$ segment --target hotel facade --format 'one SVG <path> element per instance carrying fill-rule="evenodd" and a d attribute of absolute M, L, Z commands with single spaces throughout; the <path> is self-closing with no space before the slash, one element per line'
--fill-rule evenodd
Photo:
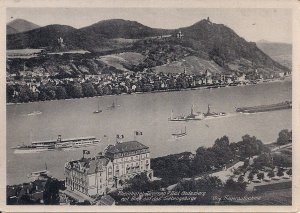
<path fill-rule="evenodd" d="M 118 142 L 114 145 L 110 145 L 105 149 L 103 154 L 101 153 L 94 157 L 90 158 L 83 158 L 79 160 L 67 162 L 65 165 L 65 180 L 67 191 L 81 195 L 92 197 L 98 195 L 105 195 L 110 189 L 122 187 L 126 181 L 138 174 L 146 173 L 147 177 L 151 180 L 153 176 L 153 172 L 150 167 L 150 152 L 149 147 L 146 146 L 137 141 L 130 141 L 126 142 Z"/>

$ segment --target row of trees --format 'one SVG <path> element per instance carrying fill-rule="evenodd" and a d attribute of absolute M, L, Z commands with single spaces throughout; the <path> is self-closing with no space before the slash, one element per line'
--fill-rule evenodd
<path fill-rule="evenodd" d="M 244 193 L 246 189 L 247 183 L 241 180 L 235 181 L 233 179 L 229 179 L 224 183 L 217 177 L 207 175 L 199 179 L 180 180 L 177 184 L 173 190 L 173 198 L 186 196 L 180 193 L 185 192 L 204 192 L 203 196 L 194 196 L 197 198 L 194 200 L 166 200 L 163 198 L 168 197 L 168 192 L 162 189 L 163 187 L 162 180 L 150 181 L 144 173 L 137 175 L 131 179 L 127 183 L 127 187 L 123 189 L 123 192 L 151 192 L 162 192 L 162 194 L 156 197 L 158 199 L 148 199 L 142 195 L 139 199 L 132 199 L 133 196 L 126 197 L 126 199 L 121 199 L 123 198 L 119 193 L 115 191 L 110 194 L 116 201 L 120 205 L 187 205 L 194 205 L 205 204 L 209 205 L 219 203 L 220 201 L 212 197 L 216 196 L 221 197 L 231 194 L 236 195 L 240 195 Z M 222 200 L 221 202 L 227 202 Z"/>
<path fill-rule="evenodd" d="M 7 87 L 7 103 L 30 102 L 36 101 L 55 100 L 73 98 L 92 97 L 98 95 L 103 95 L 107 94 L 108 95 L 113 93 L 110 88 L 106 87 L 100 88 L 102 87 L 96 87 L 91 83 L 68 83 L 70 84 L 54 86 L 50 85 L 44 85 L 37 88 L 39 92 L 33 92 L 28 85 L 19 85 L 15 86 L 9 85 Z"/>
<path fill-rule="evenodd" d="M 49 177 L 47 178 L 49 179 L 45 180 L 45 184 L 42 190 L 42 195 L 37 198 L 33 195 L 41 193 L 36 189 L 40 187 L 40 185 L 39 180 L 30 183 L 30 184 L 26 183 L 18 185 L 10 186 L 8 186 L 7 193 L 7 204 L 10 205 L 37 205 L 41 204 L 48 205 L 58 205 L 60 200 L 59 195 L 59 190 L 63 190 L 65 189 L 64 182 L 58 180 L 54 178 Z"/>
<path fill-rule="evenodd" d="M 163 178 L 168 184 L 172 184 L 178 182 L 180 179 L 210 172 L 221 169 L 228 164 L 232 163 L 237 160 L 244 160 L 252 156 L 262 154 L 263 152 L 267 152 L 270 150 L 259 140 L 253 136 L 246 135 L 242 137 L 242 140 L 236 143 L 234 142 L 230 143 L 227 135 L 217 139 L 212 147 L 208 148 L 200 147 L 196 150 L 195 156 L 188 152 L 156 158 L 151 161 L 152 168 L 155 172 L 155 176 Z"/>

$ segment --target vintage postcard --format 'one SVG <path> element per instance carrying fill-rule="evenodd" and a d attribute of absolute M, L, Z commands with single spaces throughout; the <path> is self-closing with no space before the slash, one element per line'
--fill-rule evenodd
<path fill-rule="evenodd" d="M 1 210 L 5 212 L 107 211 L 199 211 L 267 211 L 298 212 L 297 193 L 297 151 L 296 144 L 299 132 L 299 90 L 295 86 L 299 80 L 299 1 L 260 1 L 259 8 L 257 2 L 239 1 L 142 1 L 29 1 L 2 1 L 3 20 L 1 37 L 3 41 L 2 66 L 3 109 L 2 178 L 2 201 Z"/>

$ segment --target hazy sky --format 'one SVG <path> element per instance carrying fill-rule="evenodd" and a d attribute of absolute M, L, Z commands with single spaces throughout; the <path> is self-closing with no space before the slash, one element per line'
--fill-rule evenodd
<path fill-rule="evenodd" d="M 256 41 L 264 39 L 268 41 L 292 43 L 292 11 L 289 9 L 214 9 L 192 8 L 177 9 L 175 8 L 103 8 L 27 8 L 9 8 L 7 11 L 7 22 L 11 21 L 17 18 L 25 19 L 41 26 L 52 24 L 60 24 L 69 25 L 77 28 L 84 27 L 102 20 L 117 18 L 136 21 L 141 23 L 150 27 L 171 29 L 188 26 L 209 16 L 212 22 L 224 24 L 234 30 L 239 35 L 243 37 L 248 41 Z"/>

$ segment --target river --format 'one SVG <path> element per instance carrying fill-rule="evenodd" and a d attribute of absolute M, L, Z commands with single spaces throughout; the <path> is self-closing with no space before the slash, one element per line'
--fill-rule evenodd
<path fill-rule="evenodd" d="M 28 181 L 27 176 L 30 172 L 45 169 L 45 165 L 54 177 L 64 178 L 64 163 L 68 160 L 77 159 L 82 156 L 82 149 L 70 151 L 53 151 L 30 154 L 14 154 L 11 148 L 19 144 L 30 144 L 32 140 L 41 140 L 56 139 L 59 133 L 64 138 L 87 136 L 95 136 L 102 139 L 101 146 L 85 148 L 91 151 L 91 156 L 101 151 L 109 144 L 115 143 L 116 133 L 125 135 L 124 141 L 133 140 L 135 130 L 143 132 L 143 136 L 137 136 L 137 140 L 150 147 L 152 157 L 187 151 L 194 151 L 201 146 L 209 147 L 213 144 L 216 138 L 228 135 L 231 142 L 238 142 L 244 134 L 254 135 L 265 143 L 269 143 L 275 141 L 281 129 L 292 129 L 292 110 L 283 110 L 247 115 L 234 112 L 236 107 L 276 103 L 292 99 L 292 81 L 284 81 L 264 84 L 214 89 L 192 90 L 177 92 L 154 93 L 99 97 L 68 100 L 51 101 L 23 104 L 7 105 L 7 184 L 16 184 Z M 174 115 L 189 114 L 192 104 L 195 110 L 205 112 L 209 103 L 212 111 L 229 113 L 227 117 L 199 121 L 179 122 L 169 122 L 168 118 L 173 109 Z M 182 131 L 186 126 L 187 136 L 177 140 L 172 139 L 171 134 Z M 114 101 L 121 106 L 111 110 L 106 109 Z M 98 114 L 93 113 L 97 107 L 98 99 L 103 112 Z M 34 111 L 41 111 L 42 114 L 30 116 L 28 114 Z"/>

